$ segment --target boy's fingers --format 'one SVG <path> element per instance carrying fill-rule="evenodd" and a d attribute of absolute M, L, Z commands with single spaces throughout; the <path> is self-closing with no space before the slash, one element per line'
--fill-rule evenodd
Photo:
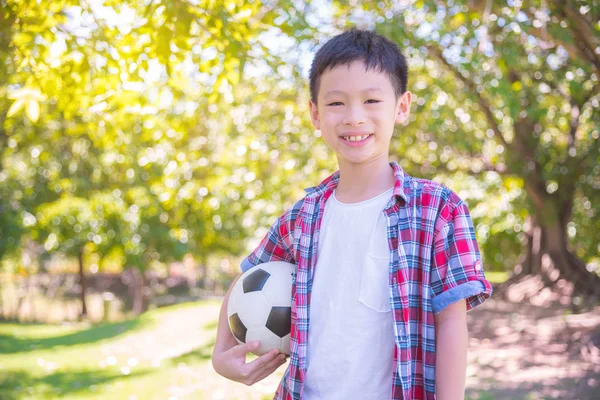
<path fill-rule="evenodd" d="M 253 377 L 261 376 L 264 374 L 269 375 L 276 370 L 279 366 L 285 362 L 285 358 L 283 354 L 279 354 L 273 359 L 265 364 L 261 367 L 252 372 L 250 376 Z"/>
<path fill-rule="evenodd" d="M 280 354 L 278 350 L 273 350 L 259 357 L 255 360 L 251 362 L 246 365 L 250 374 L 254 374 L 258 370 L 264 367 L 270 362 L 278 358 L 276 357 Z"/>
<path fill-rule="evenodd" d="M 270 375 L 280 366 L 285 363 L 286 358 L 282 355 L 280 355 L 260 369 L 254 374 L 250 376 L 250 381 L 253 383 L 260 381 Z"/>
<path fill-rule="evenodd" d="M 279 354 L 270 361 L 265 364 L 264 364 L 262 368 L 258 368 L 261 370 L 268 370 L 271 372 L 278 368 L 285 360 L 285 358 L 283 354 Z"/>
<path fill-rule="evenodd" d="M 259 342 L 257 341 L 253 341 L 251 342 L 250 342 L 238 345 L 232 348 L 232 351 L 235 355 L 240 356 L 244 356 L 248 353 L 255 350 L 259 347 Z"/>

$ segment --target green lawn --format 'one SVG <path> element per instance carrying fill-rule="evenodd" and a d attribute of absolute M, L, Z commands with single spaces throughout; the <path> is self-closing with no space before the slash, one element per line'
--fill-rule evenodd
<path fill-rule="evenodd" d="M 214 373 L 210 361 L 219 307 L 219 302 L 201 302 L 163 308 L 151 311 L 136 319 L 127 322 L 91 326 L 83 324 L 71 326 L 0 324 L 0 398 L 4 400 L 17 399 L 171 399 L 228 399 L 232 398 L 261 399 L 273 392 L 283 371 L 283 367 L 266 382 L 250 388 L 229 382 Z"/>

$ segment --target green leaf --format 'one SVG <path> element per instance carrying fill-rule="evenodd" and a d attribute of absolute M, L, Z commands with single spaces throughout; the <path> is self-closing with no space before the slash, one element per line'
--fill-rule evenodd
<path fill-rule="evenodd" d="M 9 118 L 13 116 L 19 112 L 23 107 L 26 103 L 26 101 L 22 99 L 20 99 L 13 102 L 7 113 L 7 117 Z"/>

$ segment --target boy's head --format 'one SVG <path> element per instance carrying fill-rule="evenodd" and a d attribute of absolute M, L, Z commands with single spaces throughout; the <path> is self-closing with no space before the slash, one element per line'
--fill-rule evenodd
<path fill-rule="evenodd" d="M 351 29 L 333 38 L 318 51 L 313 61 L 310 73 L 310 83 L 311 99 L 309 103 L 311 118 L 315 127 L 320 130 L 325 141 L 336 154 L 341 168 L 347 164 L 365 164 L 383 157 L 387 161 L 391 137 L 396 123 L 401 123 L 408 117 L 412 95 L 407 89 L 407 67 L 406 62 L 398 46 L 386 38 L 371 31 Z"/>
<path fill-rule="evenodd" d="M 316 54 L 311 67 L 309 80 L 310 84 L 310 93 L 312 102 L 317 104 L 321 76 L 328 70 L 340 65 L 348 65 L 355 61 L 362 61 L 369 70 L 374 69 L 387 75 L 390 80 L 397 98 L 407 91 L 408 71 L 405 59 L 398 46 L 393 42 L 383 36 L 371 31 L 353 28 L 342 33 L 329 40 Z"/>

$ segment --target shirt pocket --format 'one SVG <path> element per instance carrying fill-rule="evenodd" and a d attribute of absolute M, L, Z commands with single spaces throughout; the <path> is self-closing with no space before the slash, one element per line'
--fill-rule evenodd
<path fill-rule="evenodd" d="M 364 254 L 361 261 L 359 289 L 359 301 L 363 304 L 376 312 L 385 313 L 391 311 L 388 280 L 389 280 L 389 256 L 377 256 L 369 254 Z"/>

